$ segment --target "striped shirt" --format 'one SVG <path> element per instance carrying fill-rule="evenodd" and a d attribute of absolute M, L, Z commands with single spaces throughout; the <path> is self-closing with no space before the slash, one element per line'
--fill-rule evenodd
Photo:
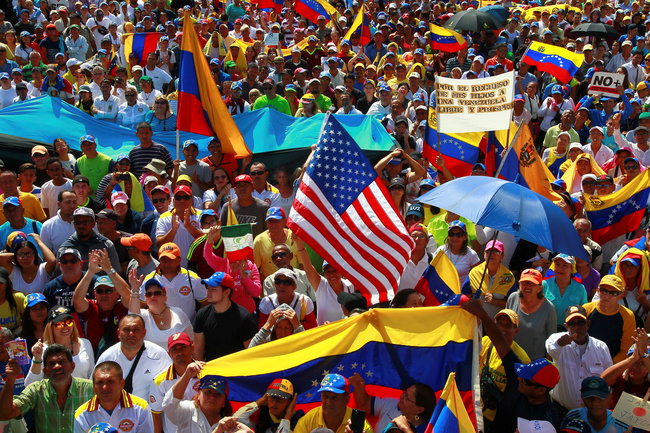
<path fill-rule="evenodd" d="M 459 62 L 457 57 L 455 57 L 448 60 L 446 66 L 446 72 L 449 73 L 455 68 L 457 67 L 461 69 L 463 73 L 468 71 L 471 68 L 472 62 L 467 56 L 462 66 Z"/>
<path fill-rule="evenodd" d="M 129 152 L 129 158 L 131 162 L 133 173 L 138 179 L 143 172 L 146 165 L 150 163 L 152 159 L 156 158 L 165 161 L 167 170 L 173 169 L 173 164 L 171 155 L 165 146 L 158 143 L 153 142 L 150 147 L 144 149 L 140 143 Z"/>

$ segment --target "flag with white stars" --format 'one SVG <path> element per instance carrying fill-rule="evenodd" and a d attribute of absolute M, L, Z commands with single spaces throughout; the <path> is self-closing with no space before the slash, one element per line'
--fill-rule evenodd
<path fill-rule="evenodd" d="M 365 156 L 356 142 L 333 115 L 328 115 L 316 149 L 304 175 L 287 222 L 288 227 L 302 238 L 307 244 L 351 281 L 358 290 L 362 292 L 370 304 L 386 301 L 392 298 L 400 277 L 408 261 L 414 243 L 386 188 L 379 179 L 372 165 Z"/>
<path fill-rule="evenodd" d="M 587 218 L 592 222 L 592 239 L 601 245 L 606 242 L 624 234 L 634 231 L 638 228 L 645 214 L 650 196 L 650 170 L 646 169 L 627 185 L 611 194 L 604 196 L 585 196 L 585 209 L 587 213 Z"/>
<path fill-rule="evenodd" d="M 451 261 L 444 252 L 440 250 L 433 259 L 419 280 L 414 289 L 419 293 L 425 297 L 424 302 L 424 306 L 437 306 L 443 304 L 449 300 L 453 295 L 461 293 L 460 283 L 458 273 Z"/>
<path fill-rule="evenodd" d="M 584 60 L 584 55 L 572 52 L 564 48 L 548 44 L 537 42 L 532 42 L 522 58 L 521 61 L 526 64 L 535 66 L 541 71 L 546 72 L 557 78 L 563 83 L 569 83 L 581 66 Z"/>

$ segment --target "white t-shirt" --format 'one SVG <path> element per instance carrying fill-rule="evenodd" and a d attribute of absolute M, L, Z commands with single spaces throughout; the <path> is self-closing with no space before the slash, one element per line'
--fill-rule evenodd
<path fill-rule="evenodd" d="M 480 262 L 478 255 L 474 250 L 467 246 L 467 253 L 463 255 L 457 255 L 453 254 L 447 245 L 440 246 L 434 255 L 435 256 L 441 249 L 446 254 L 456 269 L 459 275 L 459 279 L 461 287 L 467 278 L 472 267 Z"/>
<path fill-rule="evenodd" d="M 8 89 L 0 88 L 0 109 L 8 107 L 12 105 L 14 100 L 17 96 L 15 88 L 12 83 L 12 87 Z"/>
<path fill-rule="evenodd" d="M 14 265 L 14 266 L 9 277 L 13 284 L 14 290 L 21 292 L 26 296 L 32 293 L 42 293 L 45 285 L 51 280 L 51 276 L 47 272 L 45 268 L 47 263 L 43 262 L 39 264 L 39 265 L 36 277 L 31 283 L 26 283 L 23 278 L 19 267 Z"/>
<path fill-rule="evenodd" d="M 56 215 L 59 209 L 58 202 L 58 196 L 61 191 L 67 191 L 72 189 L 72 180 L 68 179 L 64 179 L 65 181 L 63 185 L 59 186 L 55 186 L 52 180 L 46 182 L 42 185 L 41 190 L 41 199 L 42 207 L 49 210 L 49 215 L 52 216 Z"/>
<path fill-rule="evenodd" d="M 321 276 L 321 280 L 316 291 L 316 302 L 318 306 L 317 315 L 317 320 L 318 326 L 323 325 L 326 321 L 333 322 L 344 318 L 342 307 L 337 300 L 337 295 L 327 280 L 327 279 Z M 348 293 L 354 293 L 354 288 L 352 283 L 342 278 L 343 290 Z"/>
<path fill-rule="evenodd" d="M 388 425 L 392 422 L 392 420 L 402 414 L 398 407 L 399 400 L 394 398 L 388 398 L 372 397 L 371 404 L 371 414 L 377 418 L 376 430 L 379 432 L 383 432 Z"/>
<path fill-rule="evenodd" d="M 80 348 L 79 353 L 73 357 L 73 362 L 75 363 L 75 367 L 72 373 L 72 376 L 82 379 L 90 379 L 95 366 L 94 352 L 93 351 L 92 345 L 89 340 L 83 338 L 79 338 Z M 25 379 L 25 386 L 43 379 L 43 372 L 40 374 L 32 374 L 30 371 Z M 45 343 L 43 346 L 43 352 L 49 346 Z"/>
<path fill-rule="evenodd" d="M 168 343 L 168 337 L 176 333 L 186 332 L 193 342 L 193 329 L 188 317 L 181 309 L 174 307 L 170 307 L 172 318 L 171 328 L 164 330 L 159 329 L 156 323 L 156 318 L 152 315 L 148 309 L 141 309 L 140 314 L 144 319 L 147 332 L 145 338 L 145 340 L 156 344 L 165 350 L 167 349 Z"/>
<path fill-rule="evenodd" d="M 205 286 L 201 284 L 199 276 L 195 273 L 182 268 L 180 272 L 170 281 L 164 276 L 153 272 L 144 277 L 143 283 L 140 289 L 140 297 L 141 301 L 145 301 L 144 292 L 145 294 L 144 284 L 151 278 L 155 277 L 165 288 L 167 296 L 167 305 L 171 307 L 176 307 L 186 314 L 190 321 L 193 321 L 196 313 L 195 301 L 201 302 L 207 299 L 207 292 Z M 165 340 L 164 348 L 167 345 Z"/>
<path fill-rule="evenodd" d="M 144 75 L 152 78 L 155 90 L 163 91 L 163 84 L 169 83 L 172 79 L 170 75 L 163 70 L 158 67 L 154 67 L 154 69 L 150 71 L 147 67 L 143 68 Z"/>
<path fill-rule="evenodd" d="M 314 306 L 312 300 L 306 295 L 294 292 L 293 299 L 289 305 L 295 312 L 299 319 L 302 315 L 302 310 L 303 302 L 306 306 L 304 316 L 306 316 L 314 311 Z M 263 298 L 260 303 L 259 308 L 260 313 L 268 315 L 280 305 L 278 299 L 277 292 Z"/>

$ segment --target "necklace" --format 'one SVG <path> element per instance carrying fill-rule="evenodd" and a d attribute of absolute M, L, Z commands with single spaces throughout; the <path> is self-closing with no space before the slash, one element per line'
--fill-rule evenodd
<path fill-rule="evenodd" d="M 168 307 L 165 307 L 165 308 L 161 313 L 157 314 L 150 311 L 152 315 L 159 317 L 160 319 L 161 320 L 157 323 L 161 326 L 164 325 L 164 321 L 162 317 L 163 313 L 164 314 L 166 310 L 167 312 Z"/>

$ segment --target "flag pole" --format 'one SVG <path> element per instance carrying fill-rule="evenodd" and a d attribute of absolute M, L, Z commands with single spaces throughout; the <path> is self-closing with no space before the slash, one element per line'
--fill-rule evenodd
<path fill-rule="evenodd" d="M 437 124 L 438 114 L 437 93 L 439 81 L 438 80 L 439 76 L 436 76 L 436 79 L 434 83 L 434 91 L 436 94 L 435 118 L 436 120 L 436 130 L 437 144 L 438 154 L 443 157 L 443 154 L 441 150 L 439 125 Z"/>
<path fill-rule="evenodd" d="M 505 154 L 502 158 L 501 163 L 494 177 L 498 177 L 506 159 L 509 153 L 512 149 L 513 148 L 512 143 L 508 142 L 507 143 L 508 146 Z M 518 128 L 518 129 L 512 141 L 513 141 L 517 140 L 520 134 L 523 124 L 523 122 Z"/>
<path fill-rule="evenodd" d="M 177 127 L 176 132 L 176 159 L 179 159 L 180 149 L 180 140 L 179 131 Z"/>

